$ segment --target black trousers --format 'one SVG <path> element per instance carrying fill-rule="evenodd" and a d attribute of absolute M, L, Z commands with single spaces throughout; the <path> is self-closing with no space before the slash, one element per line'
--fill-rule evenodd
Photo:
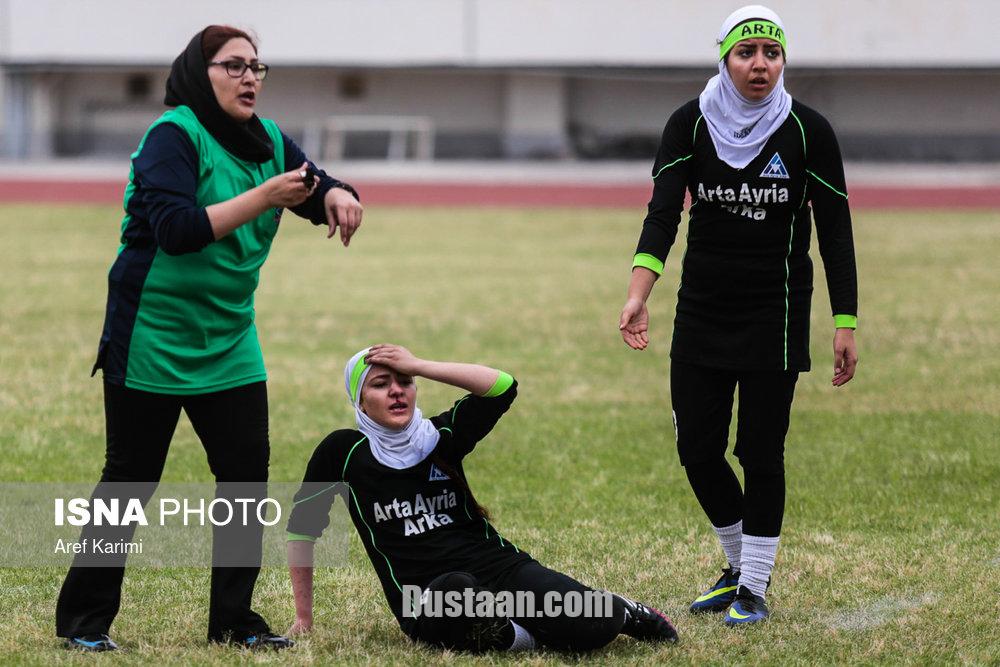
<path fill-rule="evenodd" d="M 743 520 L 743 533 L 759 536 L 779 536 L 785 503 L 784 448 L 798 371 L 732 371 L 705 367 L 674 360 L 671 364 L 671 397 L 679 457 L 698 500 L 713 524 L 718 527 L 731 525 Z M 735 392 L 739 390 L 735 454 L 744 470 L 745 492 L 725 458 Z"/>
<path fill-rule="evenodd" d="M 186 396 L 159 394 L 131 389 L 105 382 L 106 452 L 101 481 L 94 490 L 94 497 L 112 498 L 115 492 L 105 482 L 141 482 L 144 503 L 152 496 L 163 471 L 168 449 L 182 409 L 186 412 L 207 453 L 209 466 L 216 480 L 217 495 L 224 498 L 226 482 L 261 482 L 261 496 L 266 492 L 269 458 L 267 390 L 264 381 L 214 393 Z M 124 556 L 112 567 L 71 567 L 60 591 L 56 611 L 56 634 L 64 638 L 96 633 L 107 633 L 119 609 L 125 562 Z M 268 631 L 268 624 L 251 609 L 252 594 L 260 567 L 212 567 L 208 635 L 210 641 L 221 641 L 232 635 Z M 109 528 L 85 527 L 81 539 L 97 538 L 130 540 L 134 528 Z M 244 528 L 238 538 L 239 548 L 255 549 L 259 559 L 263 526 Z M 233 549 L 232 528 L 213 526 L 213 556 L 225 549 Z M 144 610 L 154 615 L 158 610 Z"/>
<path fill-rule="evenodd" d="M 464 616 L 420 616 L 404 629 L 413 640 L 437 647 L 459 651 L 478 652 L 509 649 L 514 636 L 510 621 L 515 622 L 529 631 L 541 644 L 556 650 L 579 652 L 593 651 L 610 643 L 622 630 L 625 620 L 624 607 L 618 597 L 612 597 L 611 614 L 603 617 L 568 616 L 564 615 L 540 617 L 480 618 Z M 466 589 L 492 591 L 529 592 L 535 597 L 536 610 L 541 609 L 545 595 L 552 591 L 565 595 L 570 592 L 583 594 L 594 590 L 564 574 L 547 568 L 532 559 L 497 578 L 481 581 L 467 572 L 448 572 L 434 579 L 426 586 L 428 591 L 462 591 Z"/>

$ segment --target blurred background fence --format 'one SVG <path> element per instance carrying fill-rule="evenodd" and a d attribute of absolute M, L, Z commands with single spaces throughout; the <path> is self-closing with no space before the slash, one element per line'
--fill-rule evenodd
<path fill-rule="evenodd" d="M 376 2 L 228 0 L 139 3 L 128 0 L 65 2 L 54 0 L 0 0 L 0 156 L 9 160 L 123 156 L 132 151 L 145 128 L 162 110 L 163 85 L 171 62 L 194 33 L 209 23 L 229 23 L 259 34 L 261 60 L 273 65 L 257 109 L 262 116 L 272 117 L 312 155 L 330 154 L 349 159 L 426 159 L 651 160 L 666 119 L 675 107 L 696 96 L 715 69 L 715 37 L 721 21 L 741 0 L 625 0 L 614 4 L 599 0 L 384 0 Z M 786 85 L 796 98 L 826 114 L 838 131 L 845 158 L 852 161 L 1000 161 L 1000 49 L 990 30 L 1000 24 L 1000 3 L 990 0 L 843 0 L 825 3 L 775 0 L 769 3 L 785 20 L 789 42 Z M 337 116 L 373 118 L 330 133 Z"/>

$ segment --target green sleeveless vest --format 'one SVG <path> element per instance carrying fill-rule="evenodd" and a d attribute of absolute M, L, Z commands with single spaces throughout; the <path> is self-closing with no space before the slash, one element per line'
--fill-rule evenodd
<path fill-rule="evenodd" d="M 267 379 L 254 321 L 254 293 L 259 281 L 259 270 L 268 255 L 278 224 L 275 209 L 270 209 L 223 238 L 194 253 L 172 256 L 158 249 L 142 289 L 138 311 L 129 347 L 125 384 L 131 388 L 166 394 L 199 394 L 219 391 Z M 191 109 L 182 105 L 166 112 L 150 126 L 146 134 L 160 123 L 173 123 L 186 132 L 198 153 L 199 167 L 196 201 L 199 208 L 226 201 L 253 188 L 284 171 L 283 139 L 274 121 L 261 121 L 275 147 L 273 160 L 260 164 L 244 161 L 228 153 L 199 122 Z M 132 173 L 124 196 L 127 203 L 135 190 Z M 123 232 L 131 217 L 126 215 L 122 228 Z M 132 158 L 139 154 L 146 136 Z"/>

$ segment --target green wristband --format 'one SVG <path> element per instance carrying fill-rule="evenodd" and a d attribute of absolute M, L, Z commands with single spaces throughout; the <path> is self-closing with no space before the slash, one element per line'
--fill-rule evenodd
<path fill-rule="evenodd" d="M 290 542 L 293 541 L 301 541 L 316 542 L 317 538 L 313 536 L 306 535 L 287 532 L 286 535 L 286 541 Z"/>
<path fill-rule="evenodd" d="M 853 315 L 839 314 L 834 316 L 835 328 L 842 328 L 857 329 L 857 316 Z"/>
<path fill-rule="evenodd" d="M 488 398 L 499 396 L 508 390 L 513 385 L 514 379 L 511 375 L 503 371 L 500 371 L 497 379 L 494 384 L 484 396 Z"/>
<path fill-rule="evenodd" d="M 634 256 L 632 268 L 639 266 L 653 271 L 657 276 L 662 275 L 664 268 L 664 263 L 653 255 L 646 253 L 639 253 Z"/>

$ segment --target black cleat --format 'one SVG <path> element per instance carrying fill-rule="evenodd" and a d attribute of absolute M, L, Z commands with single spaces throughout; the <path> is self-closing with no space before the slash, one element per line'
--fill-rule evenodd
<path fill-rule="evenodd" d="M 293 647 L 296 643 L 287 637 L 269 632 L 257 632 L 246 635 L 241 639 L 231 638 L 226 642 L 229 645 L 252 650 L 264 650 L 268 649 L 279 650 Z"/>
<path fill-rule="evenodd" d="M 113 651 L 119 648 L 117 644 L 106 634 L 99 634 L 95 633 L 76 637 L 69 638 L 64 641 L 64 647 L 69 649 L 90 652 L 100 652 Z"/>
<path fill-rule="evenodd" d="M 678 642 L 678 634 L 670 619 L 658 609 L 647 606 L 619 595 L 615 595 L 624 603 L 626 618 L 621 632 L 641 641 L 662 641 L 674 643 Z"/>

